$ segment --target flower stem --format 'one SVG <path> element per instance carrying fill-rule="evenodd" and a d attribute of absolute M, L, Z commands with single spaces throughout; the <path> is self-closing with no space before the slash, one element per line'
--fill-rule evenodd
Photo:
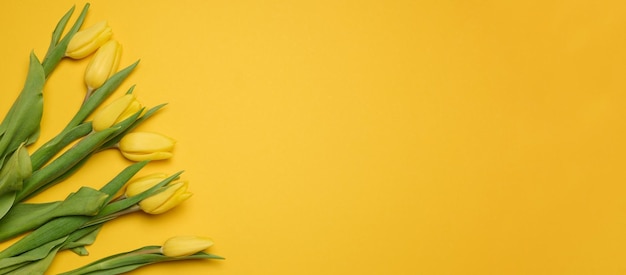
<path fill-rule="evenodd" d="M 85 95 L 84 99 L 81 105 L 84 105 L 91 96 L 94 90 L 93 88 L 89 87 L 88 88 Z"/>
<path fill-rule="evenodd" d="M 134 205 L 130 207 L 121 211 L 117 212 L 107 215 L 103 216 L 88 222 L 81 227 L 82 228 L 88 227 L 97 224 L 103 223 L 117 218 L 124 215 L 132 213 L 137 212 L 142 209 L 138 205 Z"/>

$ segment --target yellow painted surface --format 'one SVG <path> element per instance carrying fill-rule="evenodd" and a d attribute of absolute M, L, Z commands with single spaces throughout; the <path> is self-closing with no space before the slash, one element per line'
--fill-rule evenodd
<path fill-rule="evenodd" d="M 193 234 L 211 236 L 217 244 L 208 251 L 227 257 L 227 261 L 170 263 L 141 269 L 131 274 L 399 274 L 626 274 L 626 77 L 626 5 L 621 1 L 165 1 L 93 0 L 86 26 L 106 18 L 123 47 L 122 67 L 141 59 L 140 65 L 114 98 L 135 83 L 138 100 L 149 106 L 169 102 L 166 108 L 139 129 L 164 133 L 178 140 L 173 160 L 150 164 L 145 172 L 172 172 L 183 170 L 194 196 L 180 207 L 159 217 L 136 213 L 107 224 L 86 258 L 62 252 L 53 264 L 50 274 L 68 270 L 110 254 L 162 242 L 171 236 Z M 43 56 L 56 20 L 75 3 L 79 9 L 85 2 L 2 1 L 1 25 L 0 112 L 4 114 L 23 84 L 30 49 Z M 88 60 L 66 61 L 59 66 L 46 85 L 42 141 L 50 138 L 61 129 L 79 105 L 85 92 L 81 77 Z M 58 200 L 82 185 L 101 186 L 129 163 L 115 150 L 96 155 L 73 178 L 37 197 L 34 201 Z"/>

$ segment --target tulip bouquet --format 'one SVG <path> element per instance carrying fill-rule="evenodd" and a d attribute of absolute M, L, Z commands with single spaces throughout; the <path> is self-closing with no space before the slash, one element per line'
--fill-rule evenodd
<path fill-rule="evenodd" d="M 151 161 L 171 158 L 175 140 L 161 134 L 149 132 L 133 132 L 135 128 L 164 106 L 160 105 L 150 108 L 143 107 L 134 94 L 134 85 L 122 96 L 105 106 L 101 106 L 116 90 L 135 68 L 138 62 L 118 71 L 121 53 L 121 44 L 112 39 L 112 31 L 105 20 L 88 28 L 81 28 L 89 7 L 87 3 L 68 32 L 62 35 L 73 12 L 73 8 L 61 18 L 53 32 L 51 42 L 42 62 L 31 52 L 27 78 L 23 89 L 0 125 L 0 242 L 23 236 L 0 253 L 0 274 L 44 274 L 59 251 L 68 250 L 83 256 L 88 254 L 85 247 L 94 243 L 105 222 L 136 212 L 161 215 L 191 197 L 187 181 L 180 179 L 181 172 L 170 175 L 164 174 L 136 175 Z M 38 139 L 43 113 L 43 93 L 46 81 L 61 61 L 69 59 L 81 59 L 91 57 L 84 76 L 87 91 L 82 104 L 74 116 L 57 135 L 34 150 L 29 147 Z M 198 259 L 223 259 L 203 251 L 214 243 L 208 238 L 190 236 L 169 238 L 162 246 L 149 246 L 111 256 L 62 274 L 121 274 L 149 264 L 167 261 Z M 26 200 L 68 178 L 95 154 L 101 151 L 117 148 L 125 158 L 135 162 L 99 188 L 85 186 L 67 196 L 65 200 L 45 203 L 30 203 Z"/>

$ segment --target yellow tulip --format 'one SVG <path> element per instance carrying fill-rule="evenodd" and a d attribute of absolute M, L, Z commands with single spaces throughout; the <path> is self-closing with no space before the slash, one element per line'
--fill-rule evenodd
<path fill-rule="evenodd" d="M 122 96 L 103 108 L 95 114 L 92 122 L 92 126 L 95 131 L 101 131 L 110 127 L 120 122 L 139 111 L 142 107 L 138 100 L 136 98 L 134 94 L 127 94 Z"/>
<path fill-rule="evenodd" d="M 145 132 L 133 132 L 125 135 L 119 142 L 119 148 L 124 157 L 132 161 L 157 160 L 167 159 L 173 156 L 172 152 L 175 142 L 175 140 L 166 136 L 157 133 Z"/>
<path fill-rule="evenodd" d="M 182 257 L 192 255 L 196 253 L 204 250 L 213 245 L 215 243 L 209 238 L 193 236 L 179 236 L 168 239 L 164 244 L 161 249 L 162 254 L 169 257 Z"/>
<path fill-rule="evenodd" d="M 89 55 L 97 50 L 102 45 L 110 39 L 112 35 L 112 31 L 107 22 L 106 21 L 102 21 L 90 27 L 80 31 L 75 34 L 70 41 L 66 50 L 66 56 L 75 59 L 81 59 Z"/>
<path fill-rule="evenodd" d="M 175 207 L 192 196 L 192 193 L 187 192 L 188 186 L 188 181 L 180 181 L 178 182 L 173 182 L 163 187 L 163 190 L 139 202 L 140 208 L 145 212 L 151 214 L 161 214 Z M 135 196 L 153 187 L 168 177 L 167 175 L 160 173 L 156 173 L 132 180 L 127 185 L 125 193 L 126 197 L 130 197 Z"/>
<path fill-rule="evenodd" d="M 121 56 L 122 48 L 118 42 L 114 40 L 110 40 L 100 47 L 86 68 L 84 80 L 90 91 L 99 88 L 110 77 L 117 72 Z"/>
<path fill-rule="evenodd" d="M 149 175 L 138 178 L 132 180 L 128 182 L 125 192 L 125 196 L 130 197 L 135 196 L 145 191 L 154 186 L 168 177 L 165 173 L 155 173 Z"/>
<path fill-rule="evenodd" d="M 192 196 L 193 193 L 187 192 L 188 186 L 188 182 L 182 181 L 165 186 L 166 189 L 147 198 L 143 200 L 139 203 L 140 208 L 145 212 L 149 214 L 161 214 L 175 207 Z"/>

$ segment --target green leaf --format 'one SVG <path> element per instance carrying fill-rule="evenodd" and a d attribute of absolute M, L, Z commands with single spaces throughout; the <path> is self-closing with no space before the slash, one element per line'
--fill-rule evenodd
<path fill-rule="evenodd" d="M 114 131 L 101 141 L 101 144 L 91 149 L 91 151 L 82 158 L 79 162 L 73 163 L 71 167 L 55 178 L 49 178 L 46 183 L 42 185 L 35 191 L 28 196 L 33 196 L 46 189 L 64 180 L 70 176 L 77 171 L 78 171 L 81 166 L 85 164 L 88 159 L 94 154 L 100 151 L 103 146 L 116 137 L 119 136 L 119 133 L 124 132 L 137 120 L 137 117 L 141 115 L 141 111 L 139 111 L 128 118 L 123 121 L 104 131 L 112 129 L 117 129 Z"/>
<path fill-rule="evenodd" d="M 17 204 L 10 209 L 2 219 L 0 219 L 0 242 L 7 240 L 17 235 L 33 228 L 31 225 L 27 224 L 32 222 L 32 218 L 44 215 L 62 203 L 63 202 L 50 202 L 52 203 L 30 204 Z M 35 226 L 40 224 L 35 223 Z"/>
<path fill-rule="evenodd" d="M 86 227 L 73 232 L 69 235 L 68 239 L 63 245 L 61 249 L 66 249 L 83 248 L 83 252 L 87 250 L 83 247 L 94 243 L 103 225 L 96 225 L 94 226 Z"/>
<path fill-rule="evenodd" d="M 0 130 L 2 133 L 0 140 L 0 159 L 4 157 L 15 150 L 35 133 L 39 127 L 43 111 L 43 95 L 42 93 L 45 80 L 43 69 L 37 58 L 31 51 L 28 75 L 23 89 L 0 126 Z"/>
<path fill-rule="evenodd" d="M 49 267 L 56 255 L 60 247 L 55 247 L 47 256 L 40 260 L 34 261 L 17 269 L 14 270 L 13 273 L 18 274 L 39 275 L 43 275 Z"/>
<path fill-rule="evenodd" d="M 0 194 L 11 193 L 21 190 L 25 179 L 31 176 L 32 172 L 32 168 L 30 158 L 26 149 L 22 144 L 9 158 L 7 162 L 0 169 Z"/>
<path fill-rule="evenodd" d="M 98 274 L 105 275 L 109 275 L 120 274 L 131 271 L 146 265 L 162 262 L 204 259 L 225 259 L 221 257 L 203 252 L 199 252 L 193 255 L 182 257 L 169 257 L 156 252 L 161 248 L 158 246 L 147 246 L 142 248 L 132 251 L 114 255 L 98 260 L 87 265 L 71 271 L 59 274 L 60 275 L 94 275 Z"/>
<path fill-rule="evenodd" d="M 0 270 L 8 267 L 20 264 L 26 262 L 30 262 L 42 259 L 46 257 L 54 248 L 61 244 L 65 241 L 66 237 L 60 238 L 43 244 L 29 251 L 18 256 L 0 259 Z"/>
<path fill-rule="evenodd" d="M 22 262 L 22 263 L 11 266 L 4 268 L 0 268 L 0 275 L 9 274 L 15 274 L 14 271 L 15 270 L 19 268 L 28 264 L 30 263 L 28 262 Z"/>
<path fill-rule="evenodd" d="M 43 243 L 49 242 L 69 235 L 71 236 L 71 241 L 75 241 L 83 237 L 84 230 L 89 230 L 85 225 L 87 222 L 97 217 L 101 217 L 100 214 L 95 217 L 81 216 L 64 216 L 53 219 L 42 225 L 0 253 L 0 259 L 15 256 L 30 250 Z M 121 172 L 99 191 L 108 195 L 104 200 L 103 204 L 107 204 L 111 200 L 113 195 L 136 173 L 148 163 L 148 161 L 136 163 L 128 167 Z M 102 207 L 99 213 L 102 213 L 106 207 Z"/>
<path fill-rule="evenodd" d="M 57 239 L 65 237 L 77 229 L 78 229 L 92 217 L 82 216 L 68 216 L 64 217 L 60 217 L 52 220 L 39 227 L 10 246 L 1 252 L 0 253 L 0 259 L 16 256 L 33 249 L 44 243 L 48 243 Z"/>
<path fill-rule="evenodd" d="M 60 19 L 55 28 L 53 31 L 50 44 L 45 58 L 44 59 L 44 63 L 49 57 L 49 56 L 56 46 L 61 38 L 62 33 L 75 9 L 75 6 L 72 6 L 70 10 Z"/>
<path fill-rule="evenodd" d="M 68 45 L 71 39 L 79 29 L 82 25 L 86 16 L 90 4 L 88 2 L 84 7 L 79 16 L 72 27 L 61 41 L 56 44 L 53 48 L 48 50 L 46 57 L 42 64 L 45 74 L 45 76 L 49 76 L 54 69 L 55 69 L 57 65 L 64 56 Z M 66 16 L 69 19 L 74 8 L 72 8 L 60 21 L 53 33 L 52 42 L 50 43 L 55 43 L 55 38 L 58 39 L 64 28 L 67 21 Z"/>
<path fill-rule="evenodd" d="M 80 169 L 89 159 L 94 153 L 95 152 L 91 152 L 78 162 L 73 164 L 71 167 L 60 176 L 52 180 L 46 180 L 46 183 L 40 186 L 37 190 L 30 194 L 26 198 L 26 199 L 32 197 L 33 197 L 51 187 L 57 184 L 62 182 L 66 179 L 68 178 Z"/>
<path fill-rule="evenodd" d="M 129 272 L 150 264 L 151 263 L 138 263 L 140 264 L 135 264 L 118 267 L 109 269 L 101 270 L 86 273 L 82 273 L 80 274 L 91 275 L 112 275 L 128 273 Z"/>
<path fill-rule="evenodd" d="M 81 187 L 78 192 L 70 194 L 64 201 L 49 203 L 34 204 L 26 203 L 21 203 L 14 206 L 6 215 L 3 219 L 0 219 L 0 241 L 6 240 L 40 226 L 53 218 L 73 215 L 92 216 L 97 214 L 103 206 L 106 200 L 109 195 L 89 187 Z"/>
<path fill-rule="evenodd" d="M 31 158 L 33 170 L 38 170 L 58 153 L 67 146 L 71 143 L 89 134 L 92 130 L 91 122 L 87 122 L 79 125 L 66 131 L 62 132 L 36 150 L 32 155 Z"/>
<path fill-rule="evenodd" d="M 83 246 L 78 246 L 80 247 L 75 247 L 68 249 L 79 256 L 88 256 L 89 254 L 88 250 Z"/>
<path fill-rule="evenodd" d="M 136 264 L 142 264 L 144 261 L 138 261 L 137 257 L 132 257 L 137 255 L 141 256 L 150 255 L 148 251 L 153 251 L 159 248 L 158 246 L 148 246 L 142 248 L 127 252 L 117 254 L 106 257 L 93 262 L 89 264 L 71 271 L 59 274 L 60 275 L 72 275 L 87 274 L 91 272 L 95 272 L 107 270 L 117 267 L 115 265 L 122 266 Z"/>
<path fill-rule="evenodd" d="M 63 174 L 69 170 L 101 145 L 108 137 L 118 129 L 114 128 L 110 128 L 99 132 L 95 132 L 87 136 L 80 141 L 73 147 L 68 150 L 49 164 L 41 169 L 34 172 L 32 176 L 24 182 L 23 188 L 18 193 L 16 201 L 21 201 L 29 197 L 39 189 Z"/>
<path fill-rule="evenodd" d="M 3 218 L 6 214 L 11 208 L 12 207 L 16 197 L 16 192 L 11 192 L 0 195 L 0 220 L 4 219 Z"/>
<path fill-rule="evenodd" d="M 27 146 L 31 145 L 37 141 L 40 136 L 41 129 L 40 125 L 30 137 L 29 136 L 25 143 L 25 146 Z"/>
<path fill-rule="evenodd" d="M 143 162 L 138 162 L 129 166 L 122 171 L 114 178 L 108 183 L 100 189 L 100 191 L 109 195 L 107 202 L 108 203 L 119 190 L 139 171 L 149 163 L 149 161 L 141 161 Z"/>

